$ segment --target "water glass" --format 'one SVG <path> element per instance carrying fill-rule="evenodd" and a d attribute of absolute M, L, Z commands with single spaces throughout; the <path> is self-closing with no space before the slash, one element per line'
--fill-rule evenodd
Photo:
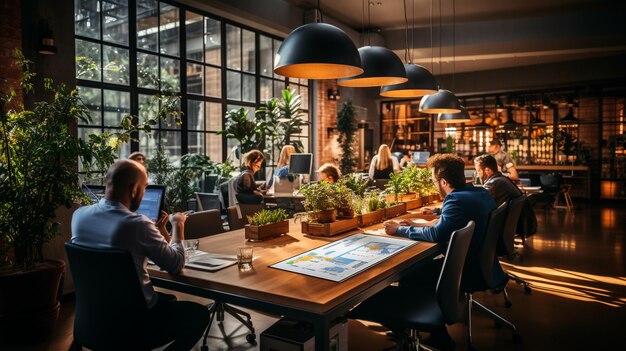
<path fill-rule="evenodd" d="M 237 257 L 239 269 L 245 271 L 252 269 L 253 251 L 253 247 L 251 246 L 245 246 L 238 248 L 238 250 Z"/>
<path fill-rule="evenodd" d="M 192 240 L 183 240 L 183 245 L 185 252 L 185 257 L 186 261 L 189 261 L 191 257 L 193 257 L 199 245 L 199 240 L 195 239 L 190 239 Z"/>

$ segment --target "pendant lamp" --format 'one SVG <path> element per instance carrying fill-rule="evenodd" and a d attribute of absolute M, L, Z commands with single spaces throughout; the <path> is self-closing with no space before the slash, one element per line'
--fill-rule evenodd
<path fill-rule="evenodd" d="M 437 93 L 429 95 L 425 95 L 420 101 L 419 110 L 420 112 L 433 114 L 438 113 L 457 113 L 461 112 L 461 108 L 460 103 L 456 95 L 448 90 L 443 89 L 439 89 Z"/>
<path fill-rule="evenodd" d="M 507 130 L 513 130 L 517 129 L 520 125 L 514 118 L 512 109 L 508 108 L 507 111 L 507 120 L 503 125 L 504 129 Z"/>
<path fill-rule="evenodd" d="M 574 116 L 573 106 L 569 106 L 568 112 L 566 116 L 562 117 L 560 120 L 560 122 L 567 123 L 577 123 L 579 119 Z"/>
<path fill-rule="evenodd" d="M 324 23 L 314 23 L 301 26 L 292 31 L 281 44 L 276 55 L 274 73 L 291 78 L 316 79 L 332 79 L 355 76 L 362 73 L 361 60 L 359 53 L 355 45 L 345 32 L 335 26 Z"/>
<path fill-rule="evenodd" d="M 421 97 L 425 95 L 437 93 L 437 84 L 435 78 L 427 69 L 420 65 L 414 64 L 406 64 L 404 65 L 407 75 L 408 81 L 400 84 L 385 86 L 381 87 L 381 96 L 395 98 L 404 98 Z"/>
<path fill-rule="evenodd" d="M 466 123 L 472 121 L 465 107 L 460 106 L 461 112 L 457 113 L 442 113 L 438 114 L 437 118 L 437 122 L 446 124 L 459 123 Z"/>
<path fill-rule="evenodd" d="M 352 77 L 338 79 L 337 85 L 347 87 L 372 87 L 377 86 L 399 84 L 408 81 L 407 74 L 403 64 L 399 57 L 389 49 L 378 46 L 365 46 L 357 49 L 362 63 L 363 73 Z"/>

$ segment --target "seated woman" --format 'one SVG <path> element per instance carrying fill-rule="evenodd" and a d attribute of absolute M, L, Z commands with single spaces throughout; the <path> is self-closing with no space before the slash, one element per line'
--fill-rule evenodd
<path fill-rule="evenodd" d="M 336 182 L 341 176 L 341 174 L 339 170 L 335 165 L 328 163 L 327 163 L 323 165 L 318 169 L 319 175 L 319 181 L 325 181 L 332 184 Z"/>
<path fill-rule="evenodd" d="M 272 176 L 268 181 L 267 188 L 272 187 L 275 175 L 281 180 L 286 179 L 288 175 L 290 155 L 296 152 L 295 146 L 289 145 L 285 145 L 282 149 L 279 158 L 275 171 L 274 171 Z"/>
<path fill-rule="evenodd" d="M 369 173 L 369 177 L 372 179 L 389 179 L 391 174 L 400 170 L 398 161 L 396 157 L 392 157 L 391 152 L 389 148 L 386 144 L 381 144 L 378 150 L 378 154 L 373 157 L 370 164 Z"/>
<path fill-rule="evenodd" d="M 255 181 L 254 176 L 261 168 L 264 161 L 264 156 L 262 152 L 258 150 L 251 150 L 243 156 L 244 168 L 241 174 L 235 179 L 234 186 L 235 194 L 238 202 L 243 203 L 254 204 L 263 202 L 263 195 L 257 186 Z"/>

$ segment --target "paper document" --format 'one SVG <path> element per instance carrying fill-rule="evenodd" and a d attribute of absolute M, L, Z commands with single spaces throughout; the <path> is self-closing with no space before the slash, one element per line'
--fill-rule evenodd
<path fill-rule="evenodd" d="M 274 264 L 271 267 L 339 282 L 359 273 L 418 243 L 411 240 L 389 237 L 377 236 L 362 234 L 353 235 Z"/>

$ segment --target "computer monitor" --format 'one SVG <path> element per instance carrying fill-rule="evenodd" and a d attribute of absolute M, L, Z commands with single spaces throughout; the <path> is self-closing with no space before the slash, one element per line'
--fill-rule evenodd
<path fill-rule="evenodd" d="M 144 196 L 141 202 L 139 207 L 136 211 L 137 214 L 142 214 L 146 216 L 150 219 L 155 222 L 157 221 L 160 215 L 160 211 L 162 207 L 163 201 L 165 194 L 165 186 L 161 185 L 148 185 L 145 190 Z"/>
<path fill-rule="evenodd" d="M 290 155 L 289 171 L 287 171 L 291 174 L 297 174 L 310 175 L 312 170 L 312 153 L 294 153 Z"/>
<path fill-rule="evenodd" d="M 414 151 L 412 155 L 412 162 L 416 164 L 426 164 L 428 159 L 430 156 L 430 152 L 426 151 Z"/>
<path fill-rule="evenodd" d="M 89 185 L 83 184 L 81 189 L 83 193 L 84 193 L 90 197 L 91 203 L 92 204 L 98 203 L 100 199 L 104 197 L 105 190 L 105 186 L 101 185 Z"/>

